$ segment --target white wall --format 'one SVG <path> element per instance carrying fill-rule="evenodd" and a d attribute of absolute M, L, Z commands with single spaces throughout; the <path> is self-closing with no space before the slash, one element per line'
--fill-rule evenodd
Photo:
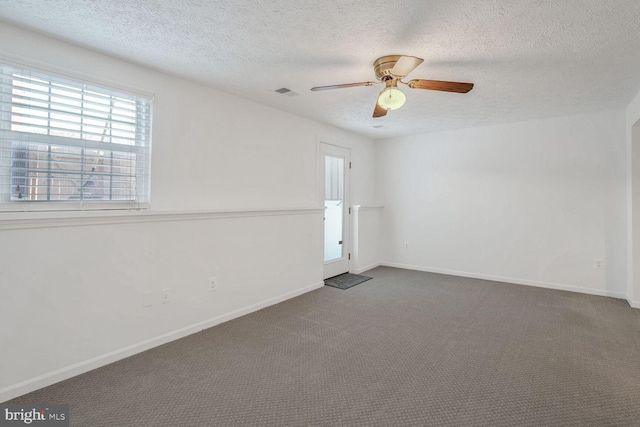
<path fill-rule="evenodd" d="M 628 222 L 627 226 L 628 244 L 628 292 L 631 305 L 640 309 L 640 92 L 629 105 L 626 111 L 626 131 L 627 157 L 628 161 L 627 166 L 627 194 L 628 198 L 627 211 Z"/>
<path fill-rule="evenodd" d="M 624 112 L 619 111 L 398 138 L 378 142 L 378 182 L 382 196 L 385 246 L 381 256 L 383 264 L 619 297 L 626 297 L 626 221 Z M 606 269 L 594 269 L 594 258 L 603 259 Z"/>
<path fill-rule="evenodd" d="M 352 149 L 352 203 L 374 205 L 372 142 L 365 138 L 116 59 L 3 24 L 0 28 L 0 56 L 104 83 L 155 94 L 154 109 L 151 214 L 171 211 L 175 214 L 93 219 L 97 214 L 87 214 L 85 219 L 40 221 L 37 214 L 0 214 L 0 349 L 0 402 L 18 395 L 238 315 L 309 290 L 322 284 L 322 213 L 317 170 L 318 145 L 321 140 Z M 142 309 L 142 292 L 153 291 L 154 306 Z M 160 305 L 160 290 L 170 288 L 172 302 Z M 218 290 L 207 291 L 209 277 L 218 277 Z M 236 214 L 215 214 L 219 211 L 243 211 Z"/>
<path fill-rule="evenodd" d="M 380 239 L 380 232 L 382 221 L 382 212 L 383 206 L 356 206 L 354 210 L 354 242 L 357 246 L 354 249 L 354 256 L 352 260 L 352 272 L 357 273 L 362 273 L 367 271 L 380 265 L 380 249 L 383 243 Z"/>

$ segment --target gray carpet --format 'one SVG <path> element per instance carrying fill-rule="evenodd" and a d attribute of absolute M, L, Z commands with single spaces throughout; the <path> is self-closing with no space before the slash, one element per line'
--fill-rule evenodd
<path fill-rule="evenodd" d="M 17 403 L 70 403 L 73 426 L 544 426 L 640 426 L 640 310 L 631 309 L 623 300 L 390 268 L 377 268 L 366 273 L 376 279 L 346 292 L 326 287 L 13 400 Z"/>
<path fill-rule="evenodd" d="M 345 290 L 362 283 L 372 279 L 371 277 L 355 274 L 348 273 L 344 273 L 324 280 L 324 284 L 328 286 L 334 287 L 340 289 Z"/>

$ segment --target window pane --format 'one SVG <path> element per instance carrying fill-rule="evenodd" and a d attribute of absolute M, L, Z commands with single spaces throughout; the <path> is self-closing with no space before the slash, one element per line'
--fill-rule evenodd
<path fill-rule="evenodd" d="M 128 153 L 41 144 L 28 144 L 16 143 L 13 150 L 12 173 L 12 200 L 49 201 L 83 200 L 136 200 L 136 153 Z"/>
<path fill-rule="evenodd" d="M 99 88 L 53 76 L 47 76 L 38 72 L 21 70 L 5 64 L 0 64 L 0 111 L 7 112 L 0 117 L 0 128 L 12 133 L 9 137 L 3 136 L 6 145 L 0 150 L 0 204 L 9 201 L 87 201 L 94 200 L 109 201 L 146 202 L 148 198 L 148 181 L 150 137 L 150 100 Z M 137 188 L 143 189 L 142 195 Z"/>

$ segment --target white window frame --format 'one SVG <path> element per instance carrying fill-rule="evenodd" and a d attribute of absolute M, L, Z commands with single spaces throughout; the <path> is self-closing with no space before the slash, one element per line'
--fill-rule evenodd
<path fill-rule="evenodd" d="M 133 210 L 148 209 L 150 201 L 152 106 L 153 96 L 116 88 L 112 85 L 92 82 L 66 73 L 58 73 L 0 58 L 0 212 L 51 211 L 120 210 Z M 82 150 L 82 160 L 76 164 L 82 164 L 82 170 L 87 166 L 85 152 L 99 150 L 106 153 L 128 153 L 135 158 L 135 166 L 131 167 L 131 176 L 135 176 L 133 189 L 130 196 L 121 196 L 120 200 L 98 200 L 84 199 L 84 192 L 79 188 L 79 196 L 65 201 L 39 200 L 21 200 L 16 198 L 12 186 L 14 165 L 13 160 L 16 143 L 46 146 L 68 147 Z M 14 73 L 44 80 L 50 85 L 67 85 L 82 94 L 81 113 L 77 115 L 82 126 L 77 136 L 73 137 L 51 135 L 51 130 L 47 130 L 47 134 L 34 133 L 16 129 L 14 118 L 20 115 L 12 113 L 16 104 L 12 77 Z M 130 132 L 136 136 L 127 144 L 112 141 L 119 139 L 115 136 L 114 128 L 110 124 L 109 141 L 91 139 L 85 131 L 84 118 L 96 119 L 85 115 L 84 93 L 98 93 L 110 99 L 125 100 L 135 105 L 135 118 L 131 125 L 136 129 Z M 101 176 L 109 178 L 109 195 L 113 193 L 114 187 L 112 182 L 115 172 L 103 172 Z M 108 121 L 115 115 L 114 103 L 110 102 Z M 52 112 L 52 102 L 50 96 L 46 110 Z M 49 128 L 53 120 L 49 119 L 45 128 Z M 51 181 L 46 185 L 51 186 Z"/>

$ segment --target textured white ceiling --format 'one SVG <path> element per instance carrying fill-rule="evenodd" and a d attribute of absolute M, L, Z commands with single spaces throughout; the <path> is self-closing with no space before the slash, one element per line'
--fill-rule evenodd
<path fill-rule="evenodd" d="M 624 107 L 640 89 L 640 1 L 632 0 L 339 0 L 307 2 L 296 0 L 56 0 L 0 0 L 0 19 L 83 46 L 184 77 L 251 100 L 376 138 L 407 134 L 478 126 Z M 390 54 L 405 54 L 426 59 L 409 77 L 474 82 L 476 88 L 467 95 L 406 89 L 407 101 L 404 107 L 377 120 L 371 117 L 379 86 L 316 92 L 308 90 L 314 86 L 375 80 L 372 64 L 377 57 Z M 291 98 L 273 92 L 284 86 L 300 94 Z"/>

